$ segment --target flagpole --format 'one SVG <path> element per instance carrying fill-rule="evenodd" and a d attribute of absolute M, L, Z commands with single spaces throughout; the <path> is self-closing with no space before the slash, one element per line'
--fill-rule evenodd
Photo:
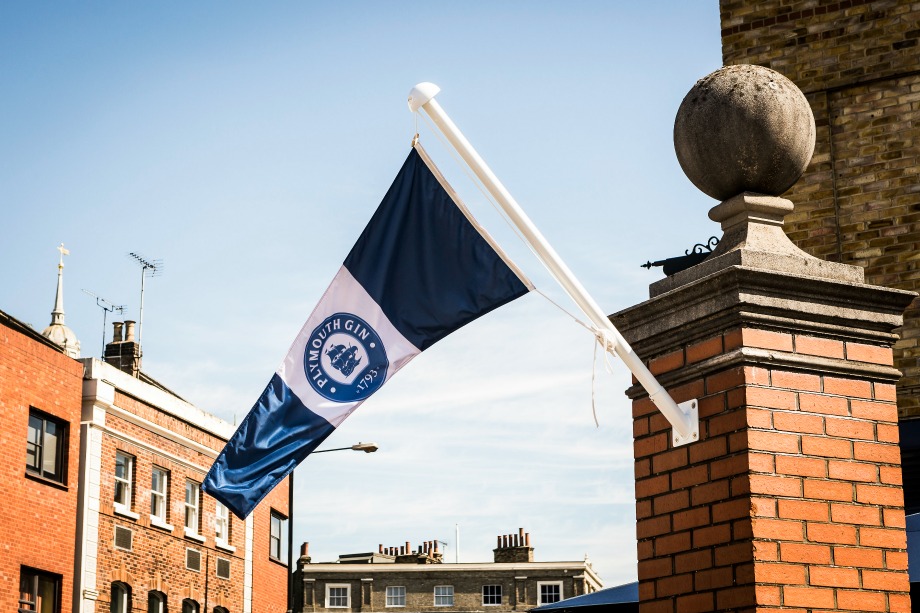
<path fill-rule="evenodd" d="M 650 399 L 668 420 L 674 429 L 672 440 L 675 446 L 699 440 L 698 412 L 696 399 L 677 405 L 646 367 L 612 323 L 503 185 L 434 98 L 441 91 L 438 86 L 427 82 L 416 85 L 410 92 L 408 100 L 410 111 L 424 110 L 499 204 L 555 278 L 597 328 L 605 333 L 612 343 L 614 352 L 626 365 L 649 395 Z"/>

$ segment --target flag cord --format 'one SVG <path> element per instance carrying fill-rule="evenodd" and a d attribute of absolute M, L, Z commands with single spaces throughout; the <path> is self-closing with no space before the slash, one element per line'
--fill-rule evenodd
<path fill-rule="evenodd" d="M 612 375 L 613 371 L 608 357 L 614 350 L 615 344 L 614 340 L 606 329 L 600 329 L 591 324 L 585 322 L 563 307 L 535 286 L 533 290 L 578 324 L 590 332 L 594 338 L 594 357 L 592 365 L 592 390 L 591 401 L 593 418 L 597 427 L 599 427 L 595 405 L 597 346 L 600 345 L 604 350 L 604 360 L 605 370 Z M 505 212 L 496 202 L 455 150 L 427 116 L 422 116 L 435 135 L 450 153 L 463 171 L 517 237 L 531 252 L 547 271 L 553 273 L 538 255 L 530 243 L 525 239 L 517 226 L 510 220 Z M 413 144 L 418 140 L 418 117 L 422 114 L 415 110 L 416 129 Z M 573 301 L 574 298 L 566 292 Z"/>
<path fill-rule="evenodd" d="M 591 390 L 591 400 L 592 414 L 596 427 L 599 427 L 599 422 L 597 416 L 595 399 L 596 395 L 597 351 L 599 345 L 604 348 L 604 365 L 605 369 L 609 374 L 613 375 L 613 369 L 610 363 L 609 358 L 613 350 L 613 339 L 611 339 L 607 330 L 597 328 L 579 319 L 575 315 L 568 311 L 539 289 L 535 287 L 534 291 L 540 295 L 551 304 L 568 316 L 579 325 L 591 332 L 594 338 L 593 347 L 594 347 L 592 365 Z"/>

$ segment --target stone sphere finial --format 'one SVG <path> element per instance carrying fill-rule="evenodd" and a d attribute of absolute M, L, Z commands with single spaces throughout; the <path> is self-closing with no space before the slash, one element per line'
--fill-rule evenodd
<path fill-rule="evenodd" d="M 678 110 L 674 128 L 674 141 L 678 160 L 686 175 L 695 186 L 708 195 L 722 201 L 745 192 L 753 192 L 770 196 L 779 196 L 797 181 L 811 160 L 815 143 L 815 122 L 809 103 L 796 85 L 776 71 L 756 65 L 734 65 L 724 67 L 699 80 L 687 94 Z"/>

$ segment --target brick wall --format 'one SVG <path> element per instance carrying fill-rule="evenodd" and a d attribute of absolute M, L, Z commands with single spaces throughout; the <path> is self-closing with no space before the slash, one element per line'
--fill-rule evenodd
<path fill-rule="evenodd" d="M 817 2 L 813 0 L 720 0 L 724 64 L 752 63 L 767 66 L 787 76 L 805 92 L 815 114 L 817 137 L 815 155 L 805 175 L 787 195 L 796 205 L 796 211 L 786 218 L 787 233 L 799 247 L 821 258 L 864 266 L 867 283 L 916 291 L 920 288 L 920 260 L 917 256 L 920 227 L 920 129 L 920 4 L 906 0 L 853 0 Z M 906 313 L 901 341 L 895 346 L 895 364 L 905 375 L 898 387 L 900 415 L 920 416 L 920 302 L 915 301 Z"/>
<path fill-rule="evenodd" d="M 241 611 L 245 545 L 243 523 L 231 515 L 230 544 L 236 551 L 217 547 L 215 540 L 215 500 L 201 493 L 199 505 L 199 539 L 187 538 L 184 533 L 185 511 L 185 488 L 187 479 L 200 484 L 213 459 L 209 455 L 110 413 L 106 417 L 107 434 L 102 439 L 98 566 L 98 610 L 107 610 L 111 595 L 111 582 L 122 581 L 131 587 L 133 610 L 146 610 L 149 591 L 159 591 L 166 595 L 168 610 L 181 610 L 182 600 L 188 598 L 197 601 L 204 611 L 206 599 L 210 610 L 218 601 L 231 610 Z M 223 441 L 215 436 L 123 393 L 115 392 L 115 406 L 163 426 L 211 449 L 222 447 Z M 134 467 L 131 511 L 137 515 L 136 519 L 117 512 L 114 507 L 115 457 L 119 451 L 134 457 Z M 165 529 L 152 524 L 150 515 L 151 475 L 154 466 L 168 470 L 167 507 L 167 522 L 173 529 Z M 132 530 L 133 540 L 130 552 L 114 547 L 115 525 Z M 200 553 L 200 571 L 186 568 L 186 551 L 188 547 Z M 231 580 L 216 577 L 217 558 L 229 559 Z"/>
<path fill-rule="evenodd" d="M 187 480 L 200 485 L 217 452 L 222 449 L 226 441 L 211 431 L 117 388 L 112 408 L 106 411 L 101 444 L 96 589 L 99 593 L 95 606 L 96 612 L 109 610 L 112 584 L 116 581 L 130 585 L 132 610 L 147 610 L 148 592 L 155 591 L 165 594 L 167 610 L 180 611 L 184 599 L 196 600 L 202 611 L 212 611 L 217 605 L 238 613 L 244 610 L 246 539 L 245 522 L 229 514 L 230 533 L 227 545 L 216 541 L 216 500 L 199 492 L 198 534 L 190 536 L 185 533 L 185 490 Z M 286 611 L 286 572 L 283 565 L 263 563 L 260 556 L 268 554 L 268 504 L 287 512 L 286 481 L 252 512 L 255 525 L 253 549 L 253 590 L 252 611 L 270 613 Z M 115 459 L 118 451 L 134 458 L 131 505 L 127 513 L 115 508 Z M 166 528 L 151 519 L 151 478 L 154 465 L 168 472 Z M 131 550 L 115 547 L 116 526 L 132 531 Z M 200 556 L 199 570 L 188 568 L 186 561 L 189 548 Z M 216 575 L 219 560 L 229 562 L 230 578 Z"/>
<path fill-rule="evenodd" d="M 270 558 L 270 517 L 273 510 L 286 518 L 291 518 L 288 510 L 289 480 L 286 479 L 267 495 L 252 514 L 254 523 L 253 542 L 253 593 L 254 611 L 269 613 L 283 613 L 288 610 L 287 598 L 289 576 L 286 557 L 280 561 Z M 288 535 L 286 531 L 282 534 L 283 548 L 287 547 Z"/>
<path fill-rule="evenodd" d="M 669 424 L 646 398 L 634 401 L 634 418 L 640 595 L 644 611 L 770 610 L 784 607 L 805 610 L 910 611 L 894 384 L 891 378 L 858 377 L 855 370 L 891 365 L 891 351 L 884 346 L 811 335 L 744 327 L 686 344 L 651 361 L 650 370 L 659 376 L 716 363 L 731 352 L 761 350 L 786 354 L 786 361 L 827 365 L 823 360 L 845 360 L 855 365 L 848 376 L 838 361 L 835 373 L 821 368 L 746 366 L 707 370 L 704 375 L 671 390 L 676 401 L 699 398 L 701 442 L 669 449 Z"/>
<path fill-rule="evenodd" d="M 0 480 L 3 484 L 3 518 L 0 524 L 0 609 L 14 611 L 18 610 L 20 571 L 24 565 L 61 576 L 62 597 L 61 611 L 67 613 L 72 610 L 73 576 L 79 469 L 79 426 L 81 411 L 82 365 L 28 332 L 6 325 L 5 320 L 0 322 Z M 26 447 L 30 406 L 69 424 L 66 479 L 62 486 L 26 476 Z"/>

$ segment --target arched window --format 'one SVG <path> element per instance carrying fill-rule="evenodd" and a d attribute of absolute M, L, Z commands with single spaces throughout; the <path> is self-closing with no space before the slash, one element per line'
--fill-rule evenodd
<path fill-rule="evenodd" d="M 167 613 L 167 609 L 166 605 L 167 601 L 166 595 L 158 591 L 150 591 L 148 594 L 148 613 Z"/>
<path fill-rule="evenodd" d="M 200 609 L 199 605 L 196 601 L 189 599 L 184 599 L 182 603 L 182 613 L 200 613 Z"/>
<path fill-rule="evenodd" d="M 214 608 L 213 613 L 229 613 L 228 609 L 225 608 L 221 606 L 218 606 Z"/>
<path fill-rule="evenodd" d="M 111 596 L 110 609 L 111 613 L 130 613 L 131 609 L 131 589 L 127 584 L 120 582 L 113 582 L 111 585 Z"/>

